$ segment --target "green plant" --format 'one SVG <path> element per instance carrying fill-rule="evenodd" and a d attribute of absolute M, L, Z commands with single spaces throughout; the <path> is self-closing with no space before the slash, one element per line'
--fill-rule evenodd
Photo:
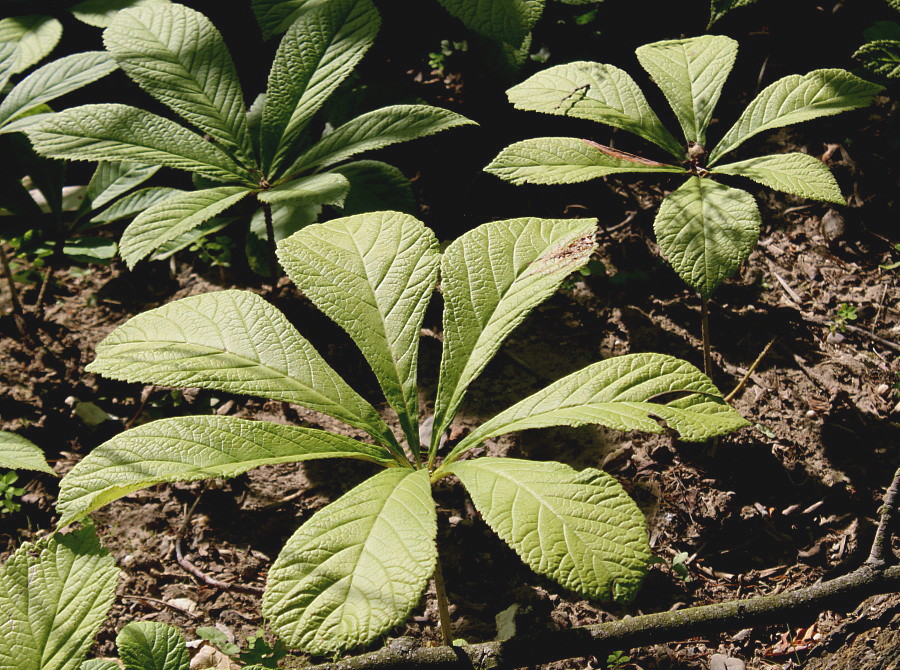
<path fill-rule="evenodd" d="M 900 25 L 895 21 L 879 21 L 864 32 L 864 36 L 867 41 L 853 54 L 853 58 L 859 60 L 867 70 L 876 75 L 892 79 L 900 78 Z M 900 11 L 900 3 L 893 3 L 894 8 Z"/>
<path fill-rule="evenodd" d="M 735 9 L 755 4 L 758 0 L 710 0 L 710 16 L 707 28 L 709 28 L 728 13 Z"/>
<path fill-rule="evenodd" d="M 104 43 L 120 67 L 138 85 L 212 140 L 144 109 L 118 104 L 86 105 L 65 110 L 27 129 L 38 154 L 69 160 L 128 162 L 181 169 L 193 173 L 199 190 L 177 193 L 145 209 L 129 224 L 119 243 L 119 253 L 130 266 L 251 196 L 261 205 L 251 221 L 250 252 L 256 239 L 265 240 L 271 272 L 275 270 L 274 247 L 276 240 L 315 220 L 323 204 L 343 207 L 345 213 L 370 209 L 374 182 L 390 194 L 407 183 L 397 169 L 377 161 L 345 162 L 357 154 L 473 122 L 448 110 L 422 105 L 396 105 L 368 112 L 337 128 L 318 141 L 312 121 L 329 96 L 351 72 L 374 41 L 380 18 L 370 0 L 333 0 L 308 11 L 292 24 L 277 50 L 266 90 L 247 112 L 235 67 L 219 32 L 204 15 L 177 3 L 121 10 L 104 32 Z"/>
<path fill-rule="evenodd" d="M 706 131 L 737 52 L 737 42 L 725 36 L 705 36 L 647 44 L 637 49 L 638 60 L 662 90 L 683 129 L 684 143 L 675 138 L 653 112 L 633 78 L 617 67 L 591 62 L 575 62 L 546 69 L 507 91 L 510 101 L 519 109 L 583 118 L 629 131 L 661 147 L 677 160 L 665 163 L 627 153 L 587 140 L 563 137 L 538 138 L 514 143 L 500 152 L 485 170 L 513 184 L 570 184 L 619 173 L 672 173 L 687 176 L 686 182 L 663 200 L 653 225 L 662 254 L 685 282 L 698 291 L 703 299 L 704 325 L 708 298 L 721 283 L 738 269 L 758 241 L 760 222 L 759 208 L 750 194 L 714 180 L 719 175 L 746 177 L 781 192 L 845 205 L 837 184 L 827 167 L 818 158 L 800 153 L 763 156 L 717 166 L 723 157 L 760 132 L 868 105 L 881 87 L 838 69 L 817 70 L 805 75 L 790 75 L 769 85 L 751 103 L 710 152 L 706 152 Z M 704 326 L 704 349 L 709 373 L 708 334 Z"/>
<path fill-rule="evenodd" d="M 13 486 L 18 479 L 18 474 L 12 470 L 0 476 L 0 516 L 10 513 L 18 512 L 21 508 L 21 504 L 15 499 L 25 494 L 25 489 Z"/>
<path fill-rule="evenodd" d="M 606 660 L 606 666 L 607 670 L 623 670 L 631 661 L 631 657 L 622 651 L 616 651 L 610 654 L 609 654 Z"/>
<path fill-rule="evenodd" d="M 468 45 L 466 41 L 459 42 L 447 40 L 441 40 L 441 47 L 439 51 L 429 53 L 429 59 L 428 64 L 431 69 L 443 75 L 446 58 L 451 56 L 455 53 L 460 52 L 464 52 L 468 50 Z"/>
<path fill-rule="evenodd" d="M 435 544 L 437 518 L 430 485 L 452 474 L 460 478 L 487 522 L 532 568 L 571 589 L 595 598 L 629 600 L 637 589 L 651 557 L 642 514 L 614 478 L 594 468 L 578 472 L 560 463 L 494 458 L 460 459 L 472 448 L 495 436 L 527 428 L 595 424 L 660 433 L 659 416 L 686 441 L 704 440 L 746 425 L 705 376 L 684 361 L 660 354 L 633 354 L 595 363 L 556 382 L 484 423 L 438 459 L 439 448 L 471 382 L 479 375 L 512 330 L 572 272 L 586 264 L 594 248 L 595 220 L 516 219 L 485 224 L 455 240 L 441 255 L 435 235 L 415 218 L 398 212 L 376 212 L 310 226 L 279 242 L 279 257 L 290 278 L 314 304 L 349 333 L 372 368 L 399 421 L 402 437 L 395 435 L 375 409 L 347 385 L 275 308 L 254 293 L 232 290 L 186 298 L 134 317 L 101 342 L 89 370 L 117 379 L 169 386 L 190 386 L 249 394 L 298 404 L 324 413 L 368 433 L 374 444 L 319 430 L 215 415 L 162 419 L 128 430 L 95 449 L 63 479 L 58 504 L 62 527 L 119 497 L 157 483 L 234 476 L 259 465 L 323 458 L 352 458 L 369 462 L 383 469 L 312 516 L 288 541 L 269 572 L 262 611 L 286 645 L 322 655 L 366 643 L 404 620 L 434 572 L 445 642 L 452 640 Z M 434 415 L 421 423 L 416 378 L 421 323 L 439 275 L 444 303 L 444 342 Z"/>
<path fill-rule="evenodd" d="M 259 668 L 267 668 L 276 669 L 279 661 L 287 655 L 287 650 L 279 640 L 272 646 L 261 635 L 250 635 L 246 641 L 246 649 L 242 650 L 239 646 L 229 641 L 227 635 L 218 629 L 210 627 L 202 627 L 195 630 L 198 637 L 211 643 L 221 652 L 228 656 Z"/>
<path fill-rule="evenodd" d="M 835 309 L 834 319 L 833 323 L 829 326 L 830 332 L 846 332 L 846 325 L 849 321 L 853 321 L 857 319 L 856 306 L 846 303 L 842 303 Z"/>

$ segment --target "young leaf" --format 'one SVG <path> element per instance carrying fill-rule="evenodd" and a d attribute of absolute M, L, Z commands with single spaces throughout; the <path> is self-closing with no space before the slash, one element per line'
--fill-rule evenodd
<path fill-rule="evenodd" d="M 128 623 L 119 633 L 116 640 L 120 658 L 127 670 L 188 670 L 189 658 L 185 640 L 175 628 L 162 623 L 145 621 Z"/>
<path fill-rule="evenodd" d="M 633 598 L 643 579 L 652 555 L 648 541 L 644 516 L 638 507 L 613 477 L 592 467 L 579 472 L 564 464 L 505 458 L 484 457 L 452 464 L 448 470 L 459 477 L 485 521 L 532 569 L 557 581 L 566 588 L 593 598 L 626 602 Z"/>
<path fill-rule="evenodd" d="M 532 218 L 523 218 L 485 224 L 461 236 L 448 247 L 441 260 L 443 301 L 444 346 L 435 409 L 431 447 L 433 452 L 456 412 L 469 385 L 481 372 L 505 339 L 533 308 L 551 296 L 567 276 L 587 263 L 595 247 L 594 236 L 597 219 L 548 220 Z"/>
<path fill-rule="evenodd" d="M 37 63 L 49 54 L 57 44 L 62 34 L 62 24 L 56 19 L 49 16 L 37 15 L 15 16 L 0 20 L 0 42 L 14 42 L 17 46 L 16 62 L 12 69 L 13 74 L 19 73 Z"/>
<path fill-rule="evenodd" d="M 484 170 L 514 184 L 566 184 L 582 182 L 611 174 L 641 172 L 686 172 L 683 168 L 645 159 L 585 140 L 561 137 L 550 137 L 526 140 L 514 143 L 503 149 Z"/>
<path fill-rule="evenodd" d="M 290 174 L 315 167 L 327 167 L 364 151 L 372 150 L 430 135 L 457 126 L 475 123 L 452 111 L 426 105 L 396 105 L 368 112 L 337 128 L 300 157 L 286 172 Z"/>
<path fill-rule="evenodd" d="M 801 153 L 790 153 L 786 154 L 761 156 L 730 164 L 717 166 L 713 172 L 718 174 L 741 175 L 773 189 L 806 198 L 831 202 L 842 205 L 846 202 L 833 175 L 824 163 L 816 157 Z"/>
<path fill-rule="evenodd" d="M 104 210 L 89 219 L 91 224 L 105 224 L 134 216 L 167 198 L 185 192 L 178 189 L 166 187 L 148 187 L 122 197 Z"/>
<path fill-rule="evenodd" d="M 662 254 L 683 280 L 705 297 L 709 297 L 720 284 L 737 270 L 758 241 L 761 218 L 754 198 L 744 191 L 728 187 L 706 178 L 693 177 L 663 200 L 654 223 L 654 229 Z"/>
<path fill-rule="evenodd" d="M 838 113 L 869 105 L 874 97 L 883 87 L 866 81 L 844 70 L 836 69 L 822 69 L 813 71 L 805 75 L 790 75 L 775 82 L 763 90 L 748 106 L 735 124 L 725 135 L 709 156 L 708 164 L 712 165 L 724 155 L 751 137 L 763 131 Z"/>
<path fill-rule="evenodd" d="M 427 471 L 395 468 L 380 472 L 316 513 L 290 538 L 269 572 L 262 605 L 264 614 L 274 630 L 289 646 L 314 654 L 328 654 L 368 643 L 394 626 L 402 623 L 418 600 L 435 566 L 436 515 Z"/>
<path fill-rule="evenodd" d="M 438 0 L 449 13 L 458 18 L 468 27 L 486 37 L 517 46 L 528 36 L 533 26 L 539 20 L 546 0 Z"/>
<path fill-rule="evenodd" d="M 61 482 L 57 506 L 61 515 L 60 528 L 85 516 L 94 510 L 138 490 L 161 483 L 217 478 L 230 478 L 259 466 L 326 458 L 347 458 L 364 460 L 388 466 L 397 462 L 385 448 L 320 430 L 213 415 L 173 418 L 154 421 L 123 432 L 92 450 Z"/>
<path fill-rule="evenodd" d="M 375 373 L 388 401 L 398 413 L 402 427 L 412 449 L 417 449 L 418 423 L 417 366 L 420 330 L 424 312 L 436 284 L 440 256 L 435 235 L 414 217 L 397 212 L 377 212 L 347 217 L 307 227 L 278 244 L 278 256 L 289 277 L 318 308 L 347 331 L 359 347 Z"/>
<path fill-rule="evenodd" d="M 75 90 L 106 75 L 116 69 L 116 65 L 110 56 L 104 52 L 86 52 L 68 56 L 44 65 L 17 84 L 0 104 L 0 129 L 9 122 L 25 112 Z"/>
<path fill-rule="evenodd" d="M 67 109 L 28 129 L 27 133 L 38 153 L 49 157 L 73 160 L 131 162 L 147 165 L 158 165 L 196 172 L 221 181 L 237 181 L 255 185 L 251 175 L 221 150 L 198 135 L 169 120 L 141 109 L 119 104 L 94 104 Z"/>
<path fill-rule="evenodd" d="M 258 193 L 258 199 L 263 202 L 274 204 L 287 204 L 295 206 L 316 205 L 324 204 L 341 206 L 350 190 L 350 182 L 343 175 L 332 172 L 323 174 L 316 174 L 289 181 Z"/>
<path fill-rule="evenodd" d="M 119 243 L 120 254 L 131 269 L 139 261 L 161 246 L 225 211 L 252 192 L 245 186 L 222 186 L 198 191 L 190 191 L 168 197 L 139 214 L 124 231 Z"/>
<path fill-rule="evenodd" d="M 861 61 L 866 68 L 877 75 L 893 79 L 900 78 L 900 40 L 876 40 L 864 44 L 853 54 L 853 58 Z"/>
<path fill-rule="evenodd" d="M 118 12 L 124 9 L 135 7 L 141 7 L 156 4 L 168 4 L 171 0 L 83 0 L 68 9 L 78 20 L 95 27 L 107 28 Z"/>
<path fill-rule="evenodd" d="M 276 308 L 257 295 L 246 291 L 228 290 L 181 299 L 135 316 L 110 334 L 97 347 L 97 357 L 86 369 L 119 380 L 167 386 L 208 388 L 295 403 L 334 417 L 369 433 L 383 444 L 396 444 L 392 434 L 375 409 L 345 383 Z M 228 319 L 228 329 L 221 328 L 225 314 Z"/>
<path fill-rule="evenodd" d="M 652 77 L 663 92 L 676 115 L 683 130 L 686 140 L 706 145 L 705 134 L 723 87 L 737 55 L 738 43 L 729 37 L 708 35 L 689 39 L 671 40 L 641 46 L 636 52 L 640 64 Z"/>
<path fill-rule="evenodd" d="M 247 124 L 243 95 L 233 61 L 220 33 L 205 15 L 183 5 L 157 3 L 120 12 L 103 34 L 104 43 L 126 74 L 147 92 L 234 153 L 245 166 L 255 165 Z"/>
<path fill-rule="evenodd" d="M 295 143 L 311 118 L 333 92 L 350 73 L 374 41 L 380 24 L 380 16 L 370 0 L 333 0 L 302 15 L 290 28 L 280 44 L 270 73 L 260 132 L 263 171 L 271 178 L 295 149 Z"/>
<path fill-rule="evenodd" d="M 350 191 L 341 208 L 342 214 L 347 215 L 382 210 L 390 210 L 411 213 L 416 212 L 416 204 L 410 182 L 399 169 L 386 163 L 372 160 L 360 160 L 338 166 L 331 170 L 342 175 L 350 181 Z"/>
<path fill-rule="evenodd" d="M 49 539 L 22 544 L 0 569 L 0 667 L 21 670 L 77 670 L 86 655 L 114 600 L 118 570 L 112 557 L 101 546 L 91 525 L 65 535 L 56 534 Z"/>
<path fill-rule="evenodd" d="M 40 471 L 51 474 L 55 474 L 51 467 L 47 464 L 43 452 L 39 447 L 28 440 L 13 433 L 0 430 L 0 468 L 5 469 L 18 470 L 23 469 Z"/>
<path fill-rule="evenodd" d="M 685 149 L 662 124 L 647 102 L 639 87 L 626 72 L 613 66 L 580 61 L 545 69 L 507 91 L 509 100 L 518 109 L 587 119 L 632 132 L 662 147 L 680 160 L 684 159 Z"/>
<path fill-rule="evenodd" d="M 159 170 L 159 166 L 145 166 L 127 163 L 111 163 L 101 162 L 97 167 L 89 183 L 83 200 L 82 212 L 87 212 L 98 209 L 109 203 L 150 178 Z"/>
<path fill-rule="evenodd" d="M 686 441 L 699 442 L 730 432 L 749 424 L 722 399 L 721 395 L 709 379 L 689 363 L 667 355 L 642 353 L 620 356 L 595 363 L 561 379 L 497 415 L 464 438 L 448 455 L 445 462 L 454 460 L 468 448 L 476 446 L 488 438 L 520 430 L 562 425 L 577 426 L 597 424 L 620 430 L 638 430 L 659 434 L 664 430 L 652 417 L 660 417 Z"/>

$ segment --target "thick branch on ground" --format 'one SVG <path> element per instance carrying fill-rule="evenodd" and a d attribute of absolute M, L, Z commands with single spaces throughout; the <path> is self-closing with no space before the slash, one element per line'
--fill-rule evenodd
<path fill-rule="evenodd" d="M 663 643 L 735 629 L 779 623 L 800 615 L 812 616 L 823 610 L 843 606 L 851 607 L 872 595 L 900 591 L 900 566 L 881 569 L 867 563 L 850 574 L 791 592 L 681 610 L 644 615 L 602 624 L 550 632 L 534 637 L 522 637 L 461 647 L 437 647 L 398 651 L 390 648 L 314 667 L 309 670 L 458 670 L 466 668 L 515 668 L 592 655 L 601 656 L 616 650 Z"/>
<path fill-rule="evenodd" d="M 898 468 L 894 475 L 893 481 L 887 490 L 883 500 L 883 505 L 880 511 L 880 520 L 867 562 L 877 567 L 885 565 L 890 552 L 891 541 L 893 536 L 891 527 L 896 524 L 900 509 L 900 468 Z"/>

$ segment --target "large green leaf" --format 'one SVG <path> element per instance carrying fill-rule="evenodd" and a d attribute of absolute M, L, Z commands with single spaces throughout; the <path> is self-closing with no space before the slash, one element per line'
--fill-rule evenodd
<path fill-rule="evenodd" d="M 216 217 L 164 244 L 160 247 L 150 256 L 150 260 L 166 260 L 176 253 L 197 243 L 204 238 L 212 236 L 240 218 L 236 216 Z"/>
<path fill-rule="evenodd" d="M 16 470 L 24 469 L 35 470 L 51 474 L 56 474 L 47 463 L 42 450 L 30 441 L 11 432 L 0 431 L 0 468 Z"/>
<path fill-rule="evenodd" d="M 832 202 L 844 206 L 846 202 L 833 175 L 824 163 L 816 157 L 801 153 L 787 153 L 789 154 L 767 155 L 716 167 L 714 173 L 744 176 L 776 190 L 807 198 Z"/>
<path fill-rule="evenodd" d="M 115 330 L 98 345 L 96 358 L 86 369 L 115 379 L 167 386 L 208 388 L 290 402 L 322 412 L 368 432 L 385 444 L 396 444 L 391 432 L 375 410 L 343 381 L 276 308 L 257 295 L 246 291 L 229 290 L 185 298 L 137 315 Z"/>
<path fill-rule="evenodd" d="M 370 0 L 333 0 L 305 13 L 291 26 L 278 48 L 269 78 L 260 131 L 260 141 L 264 173 L 272 178 L 282 163 L 296 155 L 296 144 L 308 122 L 361 59 L 373 42 L 380 26 L 380 16 Z"/>
<path fill-rule="evenodd" d="M 80 666 L 80 670 L 121 670 L 121 666 L 114 660 L 108 659 L 92 659 L 86 661 Z"/>
<path fill-rule="evenodd" d="M 46 156 L 71 160 L 131 162 L 147 165 L 158 165 L 196 172 L 217 180 L 255 183 L 250 174 L 221 150 L 198 135 L 169 120 L 138 108 L 117 104 L 95 104 L 67 109 L 28 129 L 28 134 L 37 152 Z"/>
<path fill-rule="evenodd" d="M 116 640 L 120 658 L 127 670 L 189 670 L 189 656 L 185 641 L 177 629 L 162 623 L 145 621 L 128 623 L 119 633 Z"/>
<path fill-rule="evenodd" d="M 56 534 L 49 539 L 22 544 L 0 569 L 0 667 L 18 670 L 78 670 L 115 598 L 116 583 L 119 572 L 112 557 L 101 546 L 91 525 L 66 535 Z"/>
<path fill-rule="evenodd" d="M 650 107 L 638 86 L 626 72 L 611 65 L 580 61 L 544 69 L 506 92 L 511 102 L 519 109 L 587 119 L 632 132 L 662 147 L 680 160 L 684 159 L 685 149 L 663 125 Z"/>
<path fill-rule="evenodd" d="M 131 268 L 139 261 L 163 245 L 225 211 L 252 192 L 246 186 L 223 186 L 199 191 L 190 191 L 168 197 L 140 213 L 125 230 L 119 242 L 120 255 Z"/>
<path fill-rule="evenodd" d="M 117 13 L 124 9 L 159 4 L 168 4 L 171 0 L 84 0 L 70 7 L 70 12 L 79 20 L 94 27 L 105 28 L 110 24 Z"/>
<path fill-rule="evenodd" d="M 24 112 L 62 96 L 102 77 L 116 69 L 116 65 L 110 56 L 104 52 L 85 52 L 71 55 L 44 65 L 17 84 L 0 104 L 0 128 Z"/>
<path fill-rule="evenodd" d="M 514 143 L 501 151 L 484 170 L 514 184 L 567 184 L 581 182 L 617 173 L 652 172 L 686 172 L 683 168 L 649 160 L 578 138 L 550 137 L 530 139 Z"/>
<path fill-rule="evenodd" d="M 597 219 L 558 220 L 523 218 L 485 224 L 461 236 L 448 247 L 441 259 L 444 341 L 431 444 L 432 454 L 456 412 L 470 383 L 478 376 L 509 334 L 521 323 L 532 309 L 553 294 L 567 276 L 587 263 L 596 246 L 594 240 Z"/>
<path fill-rule="evenodd" d="M 331 1 L 332 0 L 251 0 L 251 6 L 263 35 L 264 39 L 268 39 L 287 30 L 304 12 Z"/>
<path fill-rule="evenodd" d="M 791 75 L 783 78 L 766 87 L 747 107 L 736 122 L 710 154 L 708 164 L 712 165 L 723 156 L 751 137 L 764 131 L 850 110 L 869 105 L 874 97 L 883 87 L 866 81 L 844 70 L 836 69 L 814 70 L 806 75 Z"/>
<path fill-rule="evenodd" d="M 41 15 L 11 16 L 0 20 L 0 42 L 12 42 L 17 44 L 17 60 L 11 71 L 15 74 L 21 72 L 35 64 L 48 55 L 55 47 L 62 35 L 62 24 L 53 17 Z"/>
<path fill-rule="evenodd" d="M 581 594 L 605 600 L 630 601 L 637 592 L 652 557 L 643 514 L 617 481 L 607 473 L 591 468 L 578 472 L 561 463 L 486 457 L 452 464 L 448 470 L 459 477 L 485 521 L 534 570 L 555 580 L 565 587 Z"/>
<path fill-rule="evenodd" d="M 140 189 L 121 198 L 91 218 L 89 223 L 97 225 L 109 223 L 134 216 L 165 199 L 184 192 L 178 189 L 166 187 L 150 187 Z"/>
<path fill-rule="evenodd" d="M 136 186 L 144 182 L 151 177 L 159 170 L 159 166 L 148 166 L 126 163 L 111 163 L 101 162 L 97 167 L 88 186 L 81 209 L 83 213 L 98 209 L 118 198 Z"/>
<path fill-rule="evenodd" d="M 319 205 L 324 204 L 341 206 L 350 190 L 350 182 L 346 177 L 338 173 L 331 172 L 303 177 L 286 182 L 268 190 L 261 191 L 258 195 L 260 201 L 273 204 L 286 204 L 294 206 Z"/>
<path fill-rule="evenodd" d="M 702 441 L 731 432 L 750 424 L 723 400 L 721 394 L 707 377 L 687 362 L 662 354 L 641 353 L 625 355 L 597 362 L 559 380 L 497 415 L 464 438 L 446 458 L 452 460 L 469 448 L 477 445 L 489 438 L 515 431 L 561 425 L 574 426 L 597 424 L 620 430 L 639 430 L 652 433 L 662 433 L 664 429 L 653 417 L 660 417 L 686 441 Z"/>
<path fill-rule="evenodd" d="M 412 216 L 397 212 L 376 212 L 347 217 L 307 227 L 279 243 L 278 256 L 288 275 L 314 304 L 349 333 L 372 367 L 389 403 L 395 408 L 410 446 L 415 451 L 418 445 L 418 407 L 417 366 L 420 330 L 425 310 L 436 285 L 440 257 L 437 240 L 432 232 Z"/>
<path fill-rule="evenodd" d="M 246 167 L 255 165 L 248 129 L 243 95 L 233 61 L 219 31 L 203 14 L 179 4 L 152 4 L 120 12 L 104 32 L 104 43 L 126 74 L 147 92 L 234 153 Z"/>
<path fill-rule="evenodd" d="M 539 20 L 546 0 L 438 0 L 448 12 L 463 21 L 469 28 L 489 38 L 517 46 L 528 36 L 533 26 Z"/>
<path fill-rule="evenodd" d="M 436 515 L 427 471 L 396 468 L 378 473 L 315 514 L 290 538 L 269 572 L 263 603 L 263 612 L 273 629 L 288 646 L 315 654 L 328 654 L 368 643 L 394 626 L 402 623 L 418 600 L 435 566 Z"/>
<path fill-rule="evenodd" d="M 0 91 L 5 90 L 7 84 L 13 73 L 13 70 L 17 61 L 17 43 L 14 41 L 0 41 Z"/>
<path fill-rule="evenodd" d="M 430 135 L 456 126 L 474 124 L 469 119 L 448 110 L 426 105 L 396 105 L 368 112 L 339 127 L 298 158 L 296 162 L 286 172 L 290 174 L 315 167 L 324 167 L 332 165 L 364 151 L 372 150 Z"/>
<path fill-rule="evenodd" d="M 346 177 L 350 183 L 350 191 L 341 208 L 342 214 L 347 215 L 382 210 L 391 210 L 412 213 L 416 212 L 416 203 L 410 182 L 398 168 L 379 161 L 369 160 L 360 160 L 334 167 L 333 171 Z"/>
<path fill-rule="evenodd" d="M 876 74 L 885 77 L 895 79 L 900 78 L 900 40 L 885 40 L 875 40 L 864 44 L 853 54 L 854 58 L 860 60 L 867 69 Z"/>
<path fill-rule="evenodd" d="M 397 463 L 385 448 L 321 430 L 212 415 L 163 419 L 145 424 L 119 434 L 91 451 L 61 482 L 57 507 L 61 514 L 60 526 L 64 526 L 113 501 L 136 491 L 159 483 L 233 477 L 259 466 L 327 458 L 347 458 L 364 460 L 388 466 Z"/>
<path fill-rule="evenodd" d="M 722 88 L 733 66 L 738 51 L 738 43 L 729 37 L 708 35 L 694 38 L 663 41 L 645 45 L 637 49 L 636 54 L 641 65 L 653 78 L 665 95 L 677 117 L 687 140 L 705 145 L 705 133 L 721 94 Z"/>
<path fill-rule="evenodd" d="M 718 286 L 738 269 L 758 241 L 761 218 L 754 198 L 747 192 L 720 184 L 708 178 L 691 177 L 687 182 L 663 200 L 654 223 L 654 229 L 662 254 L 683 280 L 705 297 L 709 297 Z"/>

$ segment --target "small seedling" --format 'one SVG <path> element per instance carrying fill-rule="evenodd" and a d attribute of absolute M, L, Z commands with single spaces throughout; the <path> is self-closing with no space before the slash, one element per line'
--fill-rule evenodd
<path fill-rule="evenodd" d="M 9 471 L 0 477 L 0 515 L 15 513 L 21 509 L 21 503 L 15 499 L 25 494 L 25 489 L 13 486 L 18 479 L 17 473 L 13 471 Z"/>
<path fill-rule="evenodd" d="M 441 47 L 439 51 L 429 53 L 429 66 L 439 74 L 443 75 L 446 58 L 450 57 L 457 52 L 464 52 L 468 50 L 468 45 L 466 41 L 456 42 L 458 41 L 441 40 Z"/>
<path fill-rule="evenodd" d="M 857 320 L 856 306 L 846 303 L 842 303 L 835 309 L 834 320 L 829 326 L 830 332 L 840 332 L 842 333 L 846 331 L 846 326 L 848 322 Z"/>
<path fill-rule="evenodd" d="M 671 567 L 676 576 L 683 581 L 688 581 L 689 577 L 689 571 L 686 562 L 690 555 L 686 552 L 679 552 L 672 560 Z"/>
<path fill-rule="evenodd" d="M 625 430 L 663 431 L 657 416 L 688 441 L 702 441 L 747 425 L 705 376 L 685 362 L 660 354 L 633 354 L 601 361 L 568 375 L 482 424 L 439 458 L 439 447 L 469 388 L 510 333 L 573 272 L 586 264 L 594 250 L 595 220 L 516 219 L 485 224 L 460 237 L 441 254 L 436 236 L 414 217 L 397 212 L 376 212 L 309 226 L 279 243 L 279 257 L 288 275 L 309 300 L 347 331 L 365 356 L 399 422 L 401 436 L 391 430 L 374 407 L 348 386 L 274 307 L 254 293 L 231 290 L 186 298 L 134 317 L 101 342 L 89 370 L 130 382 L 215 389 L 295 403 L 331 416 L 368 433 L 372 443 L 321 430 L 217 415 L 162 419 L 127 430 L 89 453 L 62 481 L 58 502 L 62 527 L 129 493 L 159 483 L 235 476 L 259 465 L 341 457 L 368 461 L 379 471 L 312 516 L 290 539 L 270 569 L 262 607 L 269 624 L 288 646 L 316 654 L 330 654 L 368 643 L 405 620 L 434 573 L 445 645 L 453 641 L 435 543 L 437 517 L 431 486 L 452 474 L 462 481 L 485 520 L 534 570 L 577 592 L 599 599 L 627 601 L 637 592 L 651 556 L 643 515 L 614 477 L 594 468 L 578 471 L 560 463 L 488 457 L 461 458 L 487 439 L 514 431 L 558 425 L 598 424 Z M 443 354 L 430 434 L 420 424 L 419 391 L 416 384 L 420 329 L 439 276 L 444 304 Z"/>
<path fill-rule="evenodd" d="M 624 651 L 616 651 L 608 655 L 606 662 L 606 666 L 607 670 L 624 670 L 631 661 L 631 657 L 627 655 Z"/>

